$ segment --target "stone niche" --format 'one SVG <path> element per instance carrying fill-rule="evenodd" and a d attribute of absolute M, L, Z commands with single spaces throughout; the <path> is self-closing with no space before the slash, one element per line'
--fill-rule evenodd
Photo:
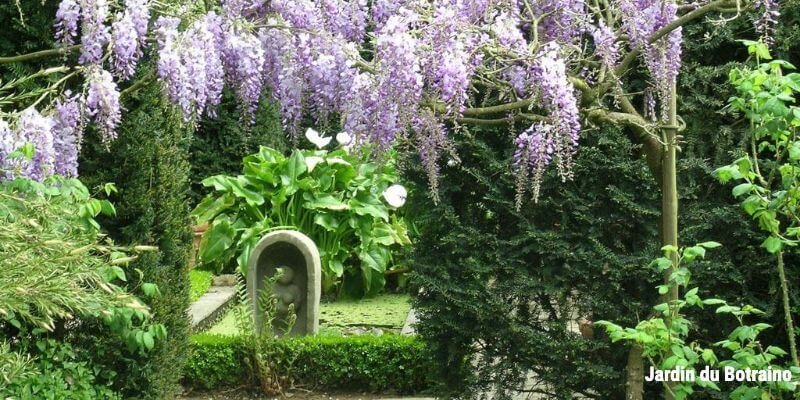
<path fill-rule="evenodd" d="M 286 230 L 279 230 L 267 234 L 257 244 L 251 254 L 248 265 L 247 284 L 248 294 L 252 304 L 256 326 L 260 328 L 263 316 L 257 305 L 257 299 L 263 288 L 265 279 L 274 276 L 279 268 L 283 270 L 283 276 L 275 283 L 274 290 L 278 303 L 274 327 L 283 328 L 289 305 L 293 304 L 297 319 L 290 333 L 291 336 L 312 335 L 318 333 L 320 295 L 321 291 L 321 264 L 318 249 L 312 240 L 301 232 Z"/>

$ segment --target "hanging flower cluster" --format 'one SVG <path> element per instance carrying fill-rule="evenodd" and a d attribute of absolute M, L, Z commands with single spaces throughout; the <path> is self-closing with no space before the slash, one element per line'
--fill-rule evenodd
<path fill-rule="evenodd" d="M 652 43 L 651 39 L 654 34 L 676 19 L 677 11 L 677 5 L 671 2 L 660 0 L 621 0 L 619 6 L 626 24 L 624 25 L 632 47 L 643 52 L 645 64 L 650 73 L 657 98 L 661 106 L 662 119 L 666 119 L 666 111 L 672 96 L 671 88 L 677 78 L 681 63 L 682 28 L 678 27 Z"/>
<path fill-rule="evenodd" d="M 755 0 L 754 3 L 755 8 L 760 14 L 756 21 L 756 29 L 761 36 L 764 42 L 769 45 L 773 44 L 774 40 L 774 31 L 778 24 L 778 18 L 780 17 L 779 4 L 778 0 Z"/>
<path fill-rule="evenodd" d="M 669 25 L 677 19 L 678 7 L 669 0 L 614 0 L 597 5 L 583 0 L 476 1 L 454 0 L 220 0 L 200 14 L 184 8 L 160 17 L 152 24 L 157 45 L 157 75 L 167 97 L 180 109 L 187 122 L 213 115 L 225 85 L 234 92 L 240 102 L 244 123 L 251 123 L 261 98 L 267 97 L 279 104 L 284 130 L 297 141 L 309 120 L 320 126 L 340 125 L 350 136 L 349 147 L 366 147 L 378 154 L 399 143 L 415 142 L 432 187 L 436 187 L 441 154 L 452 150 L 449 133 L 466 120 L 506 121 L 523 132 L 517 136 L 514 168 L 519 178 L 520 197 L 530 188 L 536 198 L 541 178 L 549 164 L 556 163 L 561 179 L 569 179 L 581 128 L 578 91 L 572 86 L 576 79 L 603 88 L 605 94 L 618 95 L 608 88 L 623 86 L 618 68 L 624 52 L 639 51 L 651 79 L 649 105 L 658 103 L 663 119 L 680 66 L 682 33 Z M 60 0 L 55 27 L 57 40 L 66 46 L 81 38 L 81 61 L 87 72 L 84 107 L 107 141 L 113 139 L 120 117 L 119 93 L 113 77 L 124 80 L 131 78 L 147 44 L 150 0 Z M 757 7 L 763 11 L 758 30 L 768 37 L 777 15 L 775 0 L 759 0 Z M 525 105 L 518 107 L 499 107 L 506 103 Z"/>
<path fill-rule="evenodd" d="M 33 108 L 24 109 L 16 123 L 16 127 L 10 126 L 8 122 L 0 120 L 0 176 L 9 179 L 24 177 L 40 181 L 54 174 L 70 177 L 77 177 L 78 157 L 83 119 L 78 97 L 67 94 L 67 99 L 56 101 L 55 108 L 51 114 L 45 116 Z M 33 155 L 31 159 L 21 156 L 13 157 L 12 153 L 19 152 L 25 145 L 32 145 Z"/>

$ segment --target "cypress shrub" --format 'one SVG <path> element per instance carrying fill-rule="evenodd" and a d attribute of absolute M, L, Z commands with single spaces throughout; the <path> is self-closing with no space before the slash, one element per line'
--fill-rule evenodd
<path fill-rule="evenodd" d="M 191 237 L 188 200 L 190 166 L 187 159 L 188 132 L 181 122 L 181 118 L 163 98 L 158 83 L 152 83 L 127 99 L 127 111 L 118 132 L 119 136 L 106 150 L 92 138 L 85 147 L 80 167 L 83 180 L 94 184 L 113 181 L 120 191 L 110 199 L 116 204 L 118 216 L 102 223 L 114 240 L 120 243 L 153 244 L 159 247 L 160 251 L 142 256 L 131 265 L 130 271 L 140 270 L 144 280 L 157 284 L 161 294 L 149 301 L 154 320 L 167 328 L 168 338 L 157 343 L 153 351 L 145 355 L 125 354 L 109 346 L 114 345 L 97 338 L 98 354 L 106 357 L 106 362 L 113 363 L 120 374 L 116 380 L 127 397 L 136 397 L 157 399 L 173 398 L 179 389 L 179 381 L 188 350 L 189 320 L 187 314 L 189 303 L 189 285 L 187 261 Z"/>

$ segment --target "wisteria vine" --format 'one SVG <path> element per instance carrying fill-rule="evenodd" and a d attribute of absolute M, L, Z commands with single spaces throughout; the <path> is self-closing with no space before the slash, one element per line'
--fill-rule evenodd
<path fill-rule="evenodd" d="M 176 105 L 188 123 L 214 115 L 226 85 L 236 94 L 241 105 L 243 123 L 250 124 L 263 97 L 279 104 L 284 128 L 296 141 L 308 120 L 320 128 L 339 127 L 353 137 L 349 148 L 366 148 L 378 154 L 400 143 L 415 143 L 432 186 L 435 190 L 441 154 L 452 150 L 448 132 L 465 122 L 503 123 L 522 132 L 515 135 L 514 169 L 518 177 L 518 204 L 529 189 L 535 199 L 546 168 L 554 162 L 562 178 L 568 180 L 583 124 L 582 101 L 594 102 L 592 106 L 613 110 L 621 102 L 629 102 L 622 79 L 629 66 L 624 56 L 638 53 L 650 76 L 646 105 L 660 109 L 641 113 L 662 120 L 680 67 L 682 35 L 680 25 L 657 38 L 653 36 L 679 18 L 678 5 L 668 0 L 617 0 L 591 5 L 582 0 L 434 0 L 222 0 L 217 4 L 169 7 L 149 0 L 61 0 L 54 25 L 55 38 L 62 47 L 80 44 L 79 67 L 86 79 L 83 90 L 55 102 L 49 111 L 24 110 L 13 124 L 0 119 L 0 167 L 40 179 L 48 173 L 76 175 L 76 152 L 80 145 L 84 121 L 94 121 L 106 144 L 115 138 L 121 115 L 121 96 L 117 85 L 134 77 L 139 63 L 150 51 L 165 95 Z M 756 26 L 768 42 L 779 12 L 774 0 L 758 0 L 754 5 L 762 14 Z M 18 160 L 7 160 L 12 148 L 26 141 L 33 143 L 38 152 L 56 152 L 58 158 L 44 153 L 26 165 Z M 723 10 L 726 0 L 715 0 Z M 599 96 L 595 89 L 612 95 Z"/>

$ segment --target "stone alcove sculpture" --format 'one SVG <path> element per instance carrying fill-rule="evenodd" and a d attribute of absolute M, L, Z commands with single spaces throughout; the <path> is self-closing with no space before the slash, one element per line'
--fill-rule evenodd
<path fill-rule="evenodd" d="M 248 264 L 247 283 L 248 295 L 252 304 L 257 328 L 261 326 L 262 314 L 258 309 L 256 300 L 264 285 L 265 278 L 272 277 L 279 268 L 283 269 L 283 276 L 275 283 L 274 292 L 278 301 L 278 320 L 284 318 L 290 304 L 294 304 L 294 309 L 297 319 L 289 335 L 312 335 L 317 333 L 318 329 L 321 282 L 321 264 L 318 249 L 312 240 L 301 232 L 286 230 L 279 230 L 267 234 L 260 240 L 252 251 Z"/>

